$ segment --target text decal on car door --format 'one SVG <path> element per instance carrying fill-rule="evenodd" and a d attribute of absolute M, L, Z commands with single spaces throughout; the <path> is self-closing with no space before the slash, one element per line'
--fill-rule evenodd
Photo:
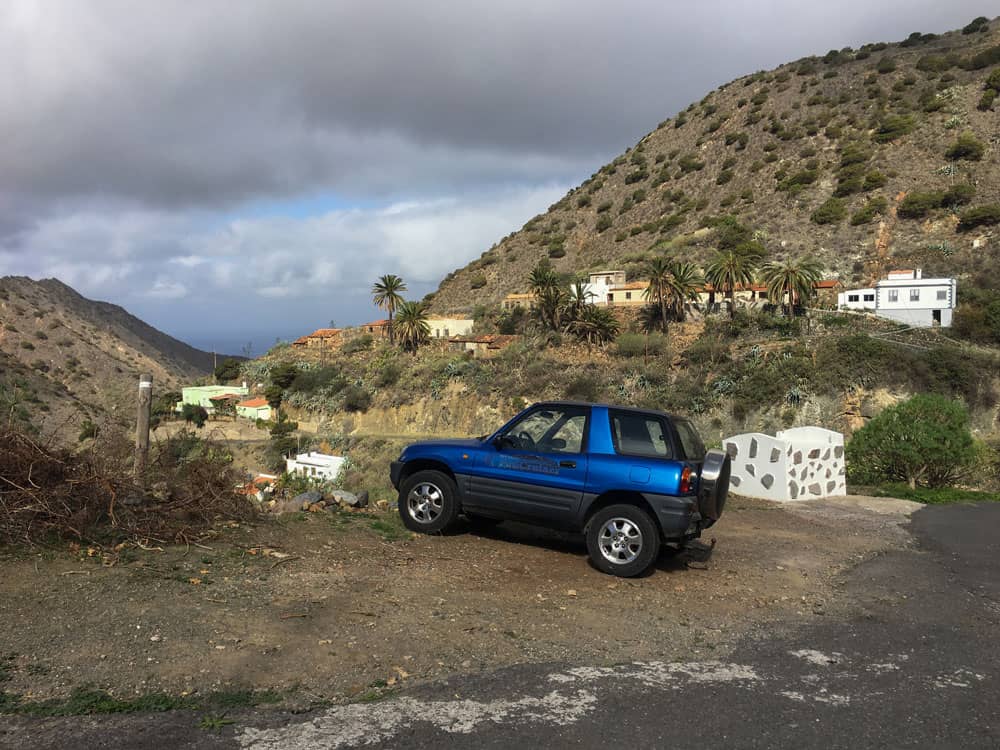
<path fill-rule="evenodd" d="M 550 475 L 558 475 L 559 471 L 558 461 L 543 456 L 533 455 L 523 456 L 507 454 L 499 454 L 488 459 L 489 465 L 500 469 Z"/>

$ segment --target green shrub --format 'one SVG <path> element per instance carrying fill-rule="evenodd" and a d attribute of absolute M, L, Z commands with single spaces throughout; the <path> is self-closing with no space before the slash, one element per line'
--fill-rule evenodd
<path fill-rule="evenodd" d="M 853 214 L 851 218 L 850 223 L 855 226 L 871 222 L 876 216 L 884 213 L 887 207 L 887 199 L 881 196 L 876 196 L 866 201 L 862 208 Z"/>
<path fill-rule="evenodd" d="M 977 109 L 980 111 L 988 111 L 992 110 L 992 107 L 997 94 L 995 89 L 990 88 L 984 91 L 977 105 Z"/>
<path fill-rule="evenodd" d="M 485 287 L 487 284 L 487 280 L 485 276 L 481 274 L 477 274 L 472 277 L 469 284 L 472 290 L 479 289 Z"/>
<path fill-rule="evenodd" d="M 732 180 L 733 176 L 733 171 L 730 169 L 723 169 L 719 174 L 716 179 L 716 185 L 723 185 L 728 183 Z"/>
<path fill-rule="evenodd" d="M 960 221 L 958 227 L 958 231 L 967 231 L 979 226 L 990 226 L 1000 223 L 1000 204 L 988 204 L 965 211 L 960 217 Z"/>
<path fill-rule="evenodd" d="M 953 67 L 957 62 L 954 58 L 940 54 L 928 54 L 919 58 L 916 64 L 917 69 L 924 72 L 933 72 L 940 73 L 948 70 Z"/>
<path fill-rule="evenodd" d="M 910 219 L 924 218 L 930 210 L 940 207 L 943 194 L 939 191 L 932 191 L 924 192 L 912 191 L 906 195 L 900 204 L 897 212 L 900 217 Z"/>
<path fill-rule="evenodd" d="M 312 393 L 322 388 L 330 393 L 337 393 L 346 386 L 347 382 L 340 373 L 340 368 L 333 366 L 324 366 L 300 371 L 288 387 L 287 391 L 295 393 Z"/>
<path fill-rule="evenodd" d="M 877 72 L 881 74 L 887 74 L 895 71 L 897 67 L 895 60 L 889 56 L 884 56 L 878 61 L 876 68 Z"/>
<path fill-rule="evenodd" d="M 887 183 L 887 177 L 879 171 L 872 171 L 865 176 L 862 189 L 866 192 L 882 187 Z"/>
<path fill-rule="evenodd" d="M 952 186 L 943 194 L 942 205 L 946 207 L 951 207 L 969 204 L 975 195 L 975 189 L 972 185 L 960 183 Z"/>
<path fill-rule="evenodd" d="M 596 226 L 596 230 L 601 233 L 611 227 L 613 222 L 610 216 L 606 214 L 602 214 L 598 219 Z"/>
<path fill-rule="evenodd" d="M 678 160 L 678 166 L 680 167 L 682 174 L 686 174 L 690 172 L 703 170 L 705 162 L 698 160 L 693 154 L 686 154 Z"/>
<path fill-rule="evenodd" d="M 961 67 L 967 70 L 980 70 L 990 66 L 1000 63 L 1000 45 L 997 45 L 981 52 L 966 60 L 961 63 Z"/>
<path fill-rule="evenodd" d="M 780 191 L 794 191 L 795 188 L 800 188 L 814 183 L 819 175 L 816 169 L 807 169 L 798 171 L 792 175 L 781 180 L 776 189 Z"/>
<path fill-rule="evenodd" d="M 912 117 L 903 115 L 886 115 L 879 124 L 873 137 L 874 140 L 879 143 L 886 143 L 908 134 L 913 131 L 915 124 Z"/>
<path fill-rule="evenodd" d="M 989 19 L 981 16 L 972 21 L 962 29 L 962 34 L 967 35 L 979 32 L 984 32 L 988 30 Z"/>
<path fill-rule="evenodd" d="M 982 158 L 985 148 L 984 144 L 977 140 L 973 134 L 967 132 L 961 134 L 953 145 L 946 151 L 945 155 L 948 159 L 955 160 L 963 160 L 978 161 Z"/>
<path fill-rule="evenodd" d="M 841 198 L 831 197 L 818 207 L 810 216 L 811 221 L 817 224 L 822 225 L 837 223 L 843 220 L 847 214 L 846 204 Z"/>
<path fill-rule="evenodd" d="M 590 195 L 585 195 L 580 196 L 577 200 L 577 206 L 582 209 L 591 205 L 591 199 Z"/>
<path fill-rule="evenodd" d="M 591 402 L 600 401 L 603 393 L 603 385 L 595 376 L 589 375 L 581 375 L 572 379 L 567 385 L 564 392 L 566 397 L 570 399 Z"/>
<path fill-rule="evenodd" d="M 961 403 L 936 394 L 921 394 L 883 411 L 855 434 L 847 446 L 847 464 L 852 481 L 868 484 L 876 484 L 887 481 L 906 481 L 911 488 L 917 486 L 942 487 L 955 481 L 964 467 L 974 459 L 973 441 L 969 428 L 969 414 Z"/>
<path fill-rule="evenodd" d="M 651 356 L 661 356 L 667 349 L 667 339 L 664 335 L 657 333 L 645 334 L 625 333 L 618 336 L 615 341 L 615 350 L 617 355 L 624 358 Z"/>
<path fill-rule="evenodd" d="M 597 208 L 597 213 L 604 213 L 608 211 L 612 208 L 612 202 L 608 201 L 600 204 Z"/>
<path fill-rule="evenodd" d="M 367 390 L 360 386 L 354 385 L 344 389 L 342 398 L 344 410 L 350 412 L 362 412 L 367 411 L 371 403 L 371 396 Z"/>
<path fill-rule="evenodd" d="M 230 358 L 226 358 L 214 369 L 214 376 L 217 382 L 223 383 L 235 380 L 240 377 L 241 369 L 241 361 Z"/>
<path fill-rule="evenodd" d="M 364 334 L 348 340 L 341 348 L 341 352 L 348 355 L 369 350 L 372 345 L 374 340 L 372 334 Z"/>

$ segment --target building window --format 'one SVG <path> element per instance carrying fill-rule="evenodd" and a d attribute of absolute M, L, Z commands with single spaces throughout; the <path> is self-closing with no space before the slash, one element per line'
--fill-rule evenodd
<path fill-rule="evenodd" d="M 632 296 L 631 292 L 626 292 L 625 295 L 626 300 L 631 300 Z"/>
<path fill-rule="evenodd" d="M 875 300 L 875 296 L 872 292 L 872 294 L 864 294 L 864 301 L 867 302 L 874 302 Z"/>
<path fill-rule="evenodd" d="M 936 295 L 936 300 L 947 300 L 947 290 L 937 290 Z"/>
<path fill-rule="evenodd" d="M 909 300 L 912 302 L 919 301 L 920 297 L 920 289 L 910 289 L 909 296 Z"/>
<path fill-rule="evenodd" d="M 849 294 L 848 297 L 848 302 L 858 302 L 860 298 L 858 294 Z"/>
<path fill-rule="evenodd" d="M 436 338 L 440 338 L 440 330 L 438 329 L 434 329 L 434 337 Z"/>
<path fill-rule="evenodd" d="M 447 329 L 444 329 L 444 336 L 447 337 L 449 336 L 449 329 L 445 328 Z"/>
<path fill-rule="evenodd" d="M 888 291 L 888 302 L 898 302 L 898 290 L 893 289 Z"/>

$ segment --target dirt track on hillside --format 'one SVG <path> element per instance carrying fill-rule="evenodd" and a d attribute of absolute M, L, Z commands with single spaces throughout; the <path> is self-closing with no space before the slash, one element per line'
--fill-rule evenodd
<path fill-rule="evenodd" d="M 879 551 L 908 543 L 900 525 L 910 507 L 883 500 L 826 502 L 788 506 L 733 498 L 722 521 L 707 534 L 719 541 L 710 562 L 688 564 L 683 556 L 664 555 L 650 576 L 626 581 L 601 574 L 588 564 L 581 539 L 507 523 L 485 533 L 467 528 L 443 537 L 410 536 L 388 512 L 298 515 L 254 527 L 227 528 L 205 546 L 146 551 L 125 548 L 117 558 L 86 549 L 7 557 L 0 592 L 5 612 L 0 621 L 0 652 L 7 657 L 0 690 L 38 698 L 64 694 L 81 685 L 99 686 L 121 696 L 159 690 L 175 693 L 241 687 L 288 689 L 301 701 L 352 697 L 399 683 L 517 663 L 557 660 L 603 662 L 721 656 L 744 636 L 782 632 L 811 620 L 851 609 L 852 601 L 837 592 L 841 572 Z"/>

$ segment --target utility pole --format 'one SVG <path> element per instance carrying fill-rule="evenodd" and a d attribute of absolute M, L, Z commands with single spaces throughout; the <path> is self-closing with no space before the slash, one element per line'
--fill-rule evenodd
<path fill-rule="evenodd" d="M 152 398 L 152 375 L 140 375 L 139 384 L 136 435 L 136 448 L 134 460 L 134 476 L 138 480 L 145 471 L 148 453 Z"/>

